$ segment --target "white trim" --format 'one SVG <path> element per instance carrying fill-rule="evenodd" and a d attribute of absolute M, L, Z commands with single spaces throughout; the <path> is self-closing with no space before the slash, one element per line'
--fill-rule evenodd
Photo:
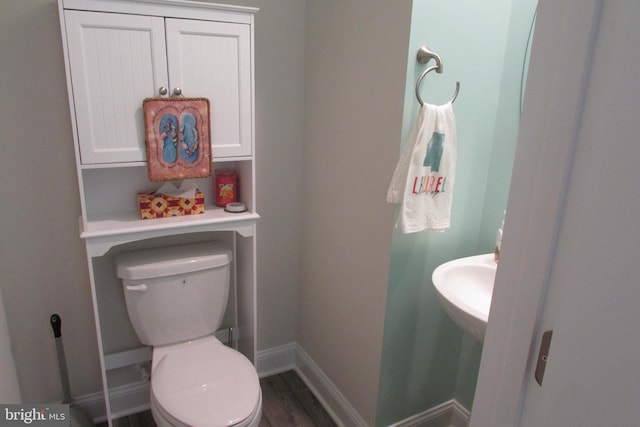
<path fill-rule="evenodd" d="M 303 348 L 298 345 L 296 347 L 296 365 L 295 370 L 335 422 L 341 427 L 348 427 L 352 426 L 361 427 L 368 427 L 368 425 L 355 409 L 338 389 L 304 350 Z"/>
<path fill-rule="evenodd" d="M 549 276 L 554 260 L 558 224 L 563 210 L 567 179 L 572 162 L 574 146 L 582 114 L 582 104 L 599 12 L 600 0 L 540 0 L 539 5 L 519 137 L 507 210 L 500 263 L 496 277 L 490 315 L 486 333 L 470 425 L 474 427 L 517 426 L 527 379 L 527 362 L 537 347 L 536 330 Z"/>
<path fill-rule="evenodd" d="M 140 363 L 143 363 L 152 360 L 152 348 L 148 346 L 144 346 L 131 350 L 110 354 L 104 356 L 105 366 L 106 370 L 111 370 Z"/>
<path fill-rule="evenodd" d="M 144 411 L 149 409 L 150 386 L 149 381 L 141 381 L 117 387 L 111 389 L 111 414 L 114 419 Z M 78 406 L 82 411 L 86 413 L 93 419 L 94 423 L 100 423 L 106 421 L 104 394 L 100 392 L 90 394 L 81 396 L 73 400 L 73 404 Z"/>
<path fill-rule="evenodd" d="M 65 9 L 86 10 L 92 10 L 105 12 L 134 13 L 149 15 L 155 14 L 163 15 L 170 11 L 178 17 L 197 19 L 198 14 L 221 13 L 225 13 L 229 15 L 227 18 L 233 21 L 246 22 L 246 18 L 241 17 L 244 13 L 251 16 L 259 11 L 258 7 L 241 6 L 190 0 L 72 0 L 59 0 Z"/>
<path fill-rule="evenodd" d="M 454 399 L 448 401 L 399 422 L 393 424 L 388 427 L 467 427 L 470 419 L 470 412 L 456 400 Z"/>
<path fill-rule="evenodd" d="M 294 369 L 339 427 L 368 427 L 367 423 L 345 397 L 307 353 L 297 343 L 293 342 L 257 352 L 256 369 L 260 378 L 288 371 Z M 469 411 L 457 401 L 452 399 L 428 410 L 397 423 L 390 427 L 467 427 L 469 422 Z M 149 381 L 141 381 L 110 389 L 112 418 L 119 418 L 149 409 Z M 104 422 L 106 418 L 103 395 L 102 391 L 76 398 L 73 403 L 91 416 L 96 423 Z"/>
<path fill-rule="evenodd" d="M 295 368 L 296 350 L 297 345 L 295 342 L 263 350 L 257 351 L 256 365 L 256 369 L 260 378 L 281 373 Z"/>

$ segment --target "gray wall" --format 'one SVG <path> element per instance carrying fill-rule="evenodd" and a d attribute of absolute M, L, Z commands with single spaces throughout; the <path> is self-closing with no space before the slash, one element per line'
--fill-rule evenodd
<path fill-rule="evenodd" d="M 302 277 L 300 285 L 298 342 L 339 389 L 370 426 L 375 420 L 394 207 L 385 203 L 386 190 L 397 159 L 401 130 L 411 9 L 410 1 L 328 0 L 306 2 L 305 134 L 302 254 Z"/>
<path fill-rule="evenodd" d="M 69 115 L 57 6 L 54 0 L 14 1 L 0 2 L 0 55 L 3 59 L 0 71 L 2 90 L 0 122 L 3 152 L 0 169 L 2 209 L 0 246 L 0 280 L 23 398 L 27 402 L 46 401 L 61 397 L 54 341 L 48 317 L 55 312 L 61 314 L 73 394 L 82 394 L 99 390 L 99 364 L 91 304 L 89 282 L 83 243 L 78 236 L 79 199 Z"/>
<path fill-rule="evenodd" d="M 256 107 L 258 211 L 258 350 L 298 341 L 369 424 L 374 424 L 386 298 L 393 207 L 385 203 L 386 188 L 398 155 L 411 7 L 410 2 L 367 1 L 233 0 L 235 4 L 261 7 L 256 19 Z M 83 395 L 100 390 L 99 365 L 85 255 L 77 226 L 79 204 L 56 2 L 52 0 L 0 1 L 0 43 L 2 93 L 0 122 L 5 150 L 2 159 L 2 231 L 0 261 L 1 283 L 24 401 L 50 401 L 62 397 L 55 361 L 55 346 L 47 319 L 54 311 L 62 314 L 73 395 Z"/>
<path fill-rule="evenodd" d="M 75 397 L 101 390 L 97 347 L 84 245 L 78 235 L 79 200 L 69 117 L 57 4 L 55 0 L 2 0 L 0 4 L 0 77 L 2 96 L 0 100 L 3 155 L 0 165 L 2 208 L 0 247 L 0 281 L 23 398 L 27 402 L 50 401 L 61 398 L 54 341 L 49 323 L 50 314 L 57 312 L 61 315 L 72 389 Z M 303 117 L 304 15 L 306 2 L 285 0 L 235 2 L 260 7 L 261 11 L 256 17 L 256 108 L 258 207 L 261 217 L 258 226 L 258 349 L 264 349 L 296 341 L 297 287 L 299 275 Z"/>
<path fill-rule="evenodd" d="M 258 223 L 258 349 L 266 349 L 295 341 L 297 330 L 297 302 L 300 271 L 301 201 L 303 167 L 302 163 L 304 110 L 304 30 L 305 2 L 297 0 L 267 0 L 256 2 L 261 11 L 256 15 L 256 106 L 257 205 L 261 218 Z"/>

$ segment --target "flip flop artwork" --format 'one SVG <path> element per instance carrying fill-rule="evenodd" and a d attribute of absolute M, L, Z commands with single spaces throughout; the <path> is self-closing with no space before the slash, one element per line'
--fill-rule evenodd
<path fill-rule="evenodd" d="M 204 98 L 171 97 L 173 98 L 148 98 L 143 101 L 143 108 L 148 170 L 148 176 L 151 181 L 167 181 L 209 177 L 211 173 L 211 154 L 209 100 Z"/>

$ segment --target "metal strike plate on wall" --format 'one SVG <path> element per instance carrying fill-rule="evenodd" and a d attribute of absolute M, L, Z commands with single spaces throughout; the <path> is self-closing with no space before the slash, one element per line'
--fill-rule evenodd
<path fill-rule="evenodd" d="M 541 386 L 543 380 L 549 353 L 550 345 L 552 337 L 553 331 L 549 330 L 543 333 L 538 356 L 536 368 L 534 376 L 538 384 Z"/>

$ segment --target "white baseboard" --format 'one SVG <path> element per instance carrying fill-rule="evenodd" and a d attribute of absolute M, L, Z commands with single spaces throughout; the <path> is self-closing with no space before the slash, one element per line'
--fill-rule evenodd
<path fill-rule="evenodd" d="M 260 378 L 281 373 L 295 368 L 296 354 L 297 343 L 290 343 L 265 350 L 257 351 L 256 368 Z"/>
<path fill-rule="evenodd" d="M 111 406 L 112 418 L 118 418 L 149 409 L 149 383 L 145 381 L 124 385 L 111 390 Z M 257 352 L 256 369 L 260 377 L 272 375 L 295 369 L 296 350 L 297 344 L 291 343 Z M 73 403 L 90 416 L 95 423 L 106 422 L 106 410 L 102 392 L 96 392 L 76 398 Z"/>
<path fill-rule="evenodd" d="M 399 422 L 395 423 L 388 427 L 468 427 L 470 418 L 470 414 L 467 409 L 454 399 L 448 401 Z"/>
<path fill-rule="evenodd" d="M 257 363 L 259 375 L 262 377 L 279 373 L 294 369 L 338 425 L 342 427 L 368 427 L 365 421 L 307 353 L 296 343 L 289 344 L 258 352 Z M 397 423 L 389 427 L 468 427 L 470 416 L 469 411 L 457 401 L 452 399 L 428 410 Z"/>
<path fill-rule="evenodd" d="M 294 342 L 265 350 L 258 351 L 255 365 L 260 378 L 294 369 L 339 427 L 369 427 L 366 422 L 303 348 Z M 455 400 L 451 400 L 388 427 L 468 427 L 470 415 L 468 410 Z M 111 390 L 111 405 L 112 417 L 117 418 L 149 409 L 149 384 L 146 380 L 121 386 Z M 106 416 L 102 391 L 77 398 L 73 402 L 91 416 L 96 423 L 106 421 Z"/>
<path fill-rule="evenodd" d="M 351 405 L 349 402 L 305 351 L 300 346 L 296 346 L 296 363 L 295 370 L 332 418 L 341 427 L 368 427 L 367 423 Z"/>
<path fill-rule="evenodd" d="M 261 378 L 291 370 L 295 370 L 335 422 L 341 427 L 367 427 L 366 423 L 306 352 L 296 343 L 290 343 L 284 345 L 261 351 L 257 353 L 256 367 Z"/>
<path fill-rule="evenodd" d="M 342 427 L 367 427 L 367 424 L 349 402 L 312 359 L 296 342 L 258 352 L 257 365 L 260 378 L 294 369 L 338 425 Z M 467 427 L 470 419 L 470 412 L 456 400 L 452 399 L 428 410 L 397 423 L 389 427 Z"/>
<path fill-rule="evenodd" d="M 470 422 L 470 411 L 458 402 L 456 400 L 453 408 L 452 419 L 452 427 L 468 427 Z"/>
<path fill-rule="evenodd" d="M 73 404 L 78 406 L 82 411 L 89 415 L 96 424 L 101 422 L 106 421 L 105 406 L 102 392 L 96 392 L 73 399 Z"/>
<path fill-rule="evenodd" d="M 118 418 L 140 412 L 149 409 L 149 398 L 150 394 L 149 381 L 140 381 L 111 389 L 110 396 L 112 418 Z M 93 419 L 94 423 L 98 423 L 106 421 L 106 410 L 102 392 L 97 392 L 74 399 L 73 403 L 76 405 Z"/>

